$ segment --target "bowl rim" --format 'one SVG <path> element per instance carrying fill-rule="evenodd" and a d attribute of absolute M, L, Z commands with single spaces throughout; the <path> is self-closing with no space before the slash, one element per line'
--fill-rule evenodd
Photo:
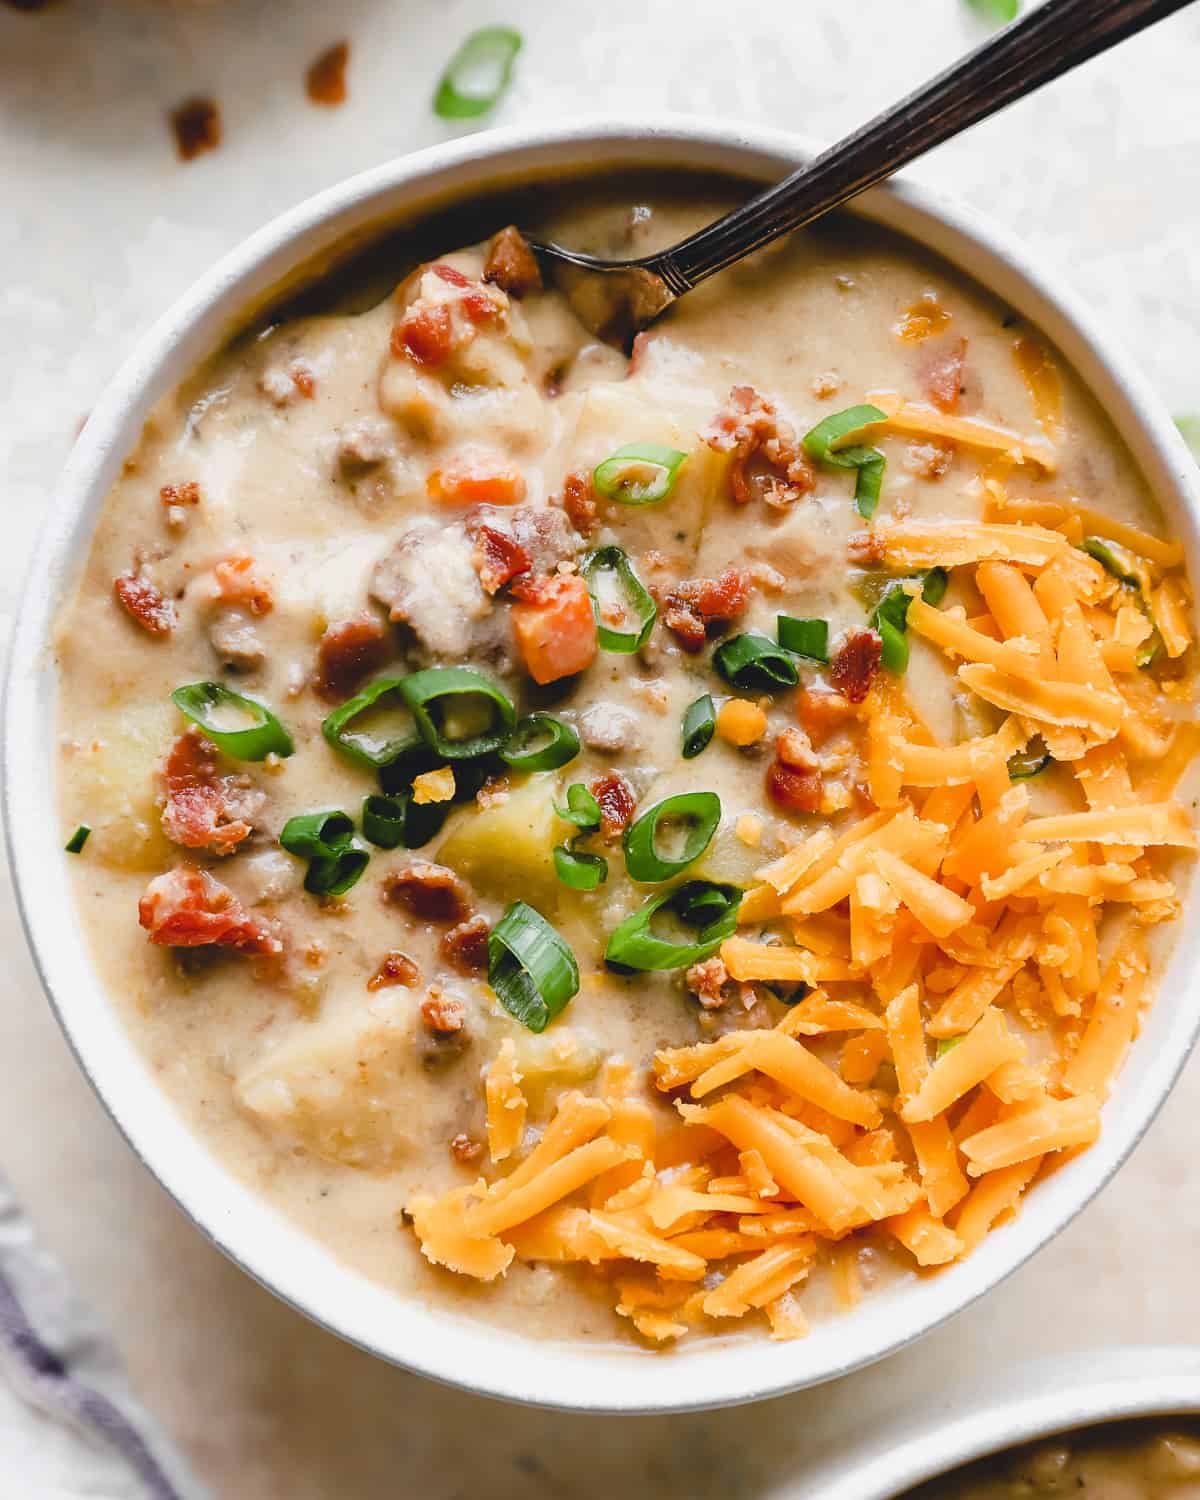
<path fill-rule="evenodd" d="M 766 181 L 816 154 L 816 145 L 788 132 L 670 115 L 581 119 L 564 126 L 528 125 L 481 133 L 389 161 L 317 193 L 252 234 L 199 279 L 144 335 L 96 404 L 57 485 L 14 625 L 5 692 L 3 762 L 6 835 L 19 911 L 44 990 L 82 1070 L 133 1150 L 197 1227 L 248 1274 L 316 1322 L 392 1363 L 474 1392 L 537 1405 L 595 1412 L 679 1412 L 755 1400 L 836 1378 L 904 1347 L 973 1302 L 1053 1238 L 1103 1186 L 1140 1139 L 1170 1090 L 1200 1029 L 1200 984 L 1180 982 L 1150 1015 L 1159 1045 L 1137 1049 L 1139 1086 L 1114 1090 L 1100 1142 L 1047 1180 L 1018 1219 L 994 1232 L 968 1260 L 895 1296 L 880 1293 L 854 1315 L 793 1345 L 719 1338 L 671 1353 L 671 1381 L 662 1381 L 655 1356 L 604 1344 L 518 1340 L 486 1324 L 373 1285 L 291 1224 L 209 1153 L 154 1081 L 91 968 L 75 923 L 66 934 L 60 913 L 69 894 L 53 797 L 53 622 L 86 550 L 98 509 L 154 402 L 208 355 L 286 275 L 357 233 L 375 232 L 495 184 L 568 177 L 572 167 L 596 175 L 634 166 L 684 172 L 714 169 Z M 903 178 L 862 195 L 853 212 L 880 221 L 942 256 L 1010 302 L 1063 349 L 1133 452 L 1150 488 L 1199 559 L 1200 474 L 1163 406 L 1074 294 L 1030 260 L 1018 241 L 972 210 Z M 1179 934 L 1170 977 L 1200 969 L 1200 940 Z"/>

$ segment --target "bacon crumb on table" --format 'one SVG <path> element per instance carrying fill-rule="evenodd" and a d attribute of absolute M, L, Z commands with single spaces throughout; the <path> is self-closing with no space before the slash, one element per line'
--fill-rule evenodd
<path fill-rule="evenodd" d="M 461 923 L 473 912 L 467 885 L 455 872 L 444 866 L 427 861 L 415 861 L 406 868 L 390 873 L 383 883 L 383 897 L 388 903 L 402 907 L 421 920 L 446 925 Z"/>
<path fill-rule="evenodd" d="M 864 700 L 879 670 L 883 644 L 878 633 L 873 630 L 849 631 L 830 663 L 829 675 L 833 686 L 853 704 L 859 704 Z"/>
<path fill-rule="evenodd" d="M 311 63 L 306 72 L 305 82 L 307 95 L 311 102 L 328 107 L 334 107 L 345 102 L 348 94 L 345 75 L 349 57 L 349 44 L 343 40 L 326 49 Z"/>
<path fill-rule="evenodd" d="M 161 818 L 163 831 L 170 840 L 186 848 L 201 849 L 220 855 L 229 854 L 253 832 L 252 819 L 261 809 L 266 797 L 243 773 L 218 773 L 218 750 L 196 730 L 190 730 L 176 739 L 163 765 L 163 780 L 166 796 Z"/>
<path fill-rule="evenodd" d="M 317 650 L 317 692 L 328 701 L 341 701 L 353 694 L 365 679 L 382 667 L 391 653 L 389 632 L 383 622 L 374 616 L 366 615 L 330 625 L 323 634 Z"/>
<path fill-rule="evenodd" d="M 183 161 L 190 161 L 202 153 L 214 150 L 222 143 L 222 126 L 219 108 L 215 100 L 209 97 L 197 96 L 186 100 L 169 113 L 169 117 L 179 156 Z"/>
<path fill-rule="evenodd" d="M 250 916 L 230 890 L 205 871 L 185 863 L 152 879 L 139 903 L 139 920 L 153 944 L 176 947 L 223 946 L 248 954 L 275 956 L 283 952 L 283 945 L 271 922 Z"/>
<path fill-rule="evenodd" d="M 117 577 L 113 585 L 115 597 L 127 614 L 147 633 L 162 638 L 171 634 L 178 622 L 178 615 L 175 605 L 165 597 L 159 589 L 145 577 L 131 572 Z"/>
<path fill-rule="evenodd" d="M 367 981 L 366 988 L 372 993 L 389 986 L 402 986 L 410 988 L 420 980 L 420 971 L 416 963 L 401 950 L 392 950 L 387 953 L 376 971 Z"/>

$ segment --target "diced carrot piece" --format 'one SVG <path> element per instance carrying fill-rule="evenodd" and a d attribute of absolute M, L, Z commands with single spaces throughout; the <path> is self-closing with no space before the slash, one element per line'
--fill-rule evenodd
<path fill-rule="evenodd" d="M 579 575 L 569 574 L 541 580 L 535 597 L 527 602 L 516 602 L 512 608 L 512 621 L 518 649 L 529 673 L 538 684 L 545 684 L 582 671 L 593 661 L 597 650 L 596 630 L 591 601 L 585 581 Z"/>
<path fill-rule="evenodd" d="M 526 487 L 524 478 L 516 469 L 490 457 L 468 457 L 452 461 L 444 467 L 432 470 L 427 477 L 427 492 L 435 503 L 450 505 L 471 505 L 486 504 L 504 506 L 519 504 L 525 497 Z"/>

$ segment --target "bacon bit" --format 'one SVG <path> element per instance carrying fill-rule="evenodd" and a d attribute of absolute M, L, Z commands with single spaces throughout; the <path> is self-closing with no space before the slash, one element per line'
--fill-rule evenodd
<path fill-rule="evenodd" d="M 482 1154 L 484 1147 L 483 1142 L 465 1132 L 460 1132 L 452 1138 L 449 1144 L 449 1150 L 457 1162 L 467 1165 L 476 1161 Z"/>
<path fill-rule="evenodd" d="M 462 1032 L 466 1022 L 466 1007 L 461 999 L 444 991 L 439 985 L 431 985 L 427 995 L 420 1008 L 422 1020 L 428 1029 L 438 1035 L 447 1036 Z"/>
<path fill-rule="evenodd" d="M 344 103 L 347 97 L 345 74 L 349 56 L 349 44 L 342 40 L 321 53 L 310 65 L 306 72 L 306 93 L 311 102 L 322 106 L 333 107 Z"/>
<path fill-rule="evenodd" d="M 367 980 L 366 987 L 368 991 L 375 992 L 382 988 L 399 985 L 410 988 L 420 981 L 420 971 L 416 963 L 401 950 L 391 950 L 385 956 L 376 972 Z"/>
<path fill-rule="evenodd" d="M 495 775 L 488 778 L 476 794 L 476 803 L 482 809 L 502 805 L 507 802 L 511 793 L 510 781 L 506 775 Z"/>
<path fill-rule="evenodd" d="M 685 650 L 694 653 L 706 642 L 708 625 L 729 623 L 742 615 L 749 598 L 749 584 L 746 574 L 738 568 L 729 567 L 717 579 L 707 578 L 681 581 L 666 597 L 664 623 L 675 635 Z"/>
<path fill-rule="evenodd" d="M 304 399 L 313 399 L 316 388 L 315 376 L 310 366 L 301 361 L 295 361 L 290 365 L 287 373 L 294 387 Z"/>
<path fill-rule="evenodd" d="M 220 561 L 212 568 L 218 595 L 225 603 L 246 608 L 254 615 L 260 616 L 272 611 L 274 600 L 270 579 L 261 571 L 253 556 L 238 554 Z"/>
<path fill-rule="evenodd" d="M 484 281 L 495 284 L 508 294 L 519 299 L 529 292 L 542 289 L 542 279 L 538 261 L 529 244 L 516 228 L 510 225 L 498 232 L 492 239 L 483 274 Z"/>
<path fill-rule="evenodd" d="M 486 971 L 488 967 L 488 936 L 491 928 L 488 920 L 482 914 L 476 914 L 448 930 L 442 937 L 439 945 L 441 956 L 461 973 L 467 974 Z"/>
<path fill-rule="evenodd" d="M 529 552 L 509 534 L 480 522 L 471 529 L 475 550 L 472 560 L 484 590 L 492 596 L 515 578 L 529 570 L 532 562 Z"/>
<path fill-rule="evenodd" d="M 716 451 L 733 455 L 730 477 L 732 497 L 740 505 L 758 497 L 774 508 L 787 508 L 815 487 L 815 472 L 797 441 L 794 429 L 779 417 L 773 404 L 749 386 L 734 386 L 726 406 L 718 412 L 703 440 Z"/>
<path fill-rule="evenodd" d="M 416 861 L 406 868 L 392 873 L 385 880 L 382 894 L 385 902 L 402 907 L 420 920 L 446 925 L 462 923 L 473 913 L 467 885 L 455 872 L 446 867 L 427 861 Z"/>
<path fill-rule="evenodd" d="M 962 338 L 949 348 L 934 354 L 924 368 L 923 379 L 925 391 L 935 406 L 944 413 L 951 414 L 957 411 L 963 386 L 963 373 L 968 340 Z"/>
<path fill-rule="evenodd" d="M 170 507 L 188 505 L 195 506 L 199 504 L 201 499 L 201 490 L 199 484 L 194 481 L 188 481 L 178 485 L 171 484 L 165 485 L 160 489 L 160 501 L 166 507 Z"/>
<path fill-rule="evenodd" d="M 355 692 L 365 678 L 379 669 L 390 655 L 389 634 L 384 624 L 374 616 L 365 615 L 328 626 L 317 647 L 317 691 L 326 701 L 341 702 Z"/>
<path fill-rule="evenodd" d="M 951 323 L 951 314 L 941 305 L 935 292 L 927 289 L 920 298 L 908 308 L 894 327 L 893 332 L 898 339 L 905 342 L 918 342 L 944 330 Z"/>
<path fill-rule="evenodd" d="M 635 793 L 627 780 L 617 772 L 609 772 L 591 782 L 589 788 L 599 805 L 601 813 L 601 833 L 605 840 L 612 842 L 621 835 L 631 820 L 637 804 Z"/>
<path fill-rule="evenodd" d="M 881 637 L 873 629 L 848 632 L 830 664 L 829 674 L 834 687 L 846 697 L 852 705 L 864 700 L 879 669 L 882 647 Z"/>
<path fill-rule="evenodd" d="M 391 353 L 398 358 L 407 357 L 419 366 L 434 367 L 441 365 L 449 358 L 454 346 L 454 336 L 450 308 L 446 303 L 420 304 L 410 308 L 392 330 L 391 341 Z"/>
<path fill-rule="evenodd" d="M 943 476 L 948 470 L 953 460 L 954 450 L 953 446 L 931 442 L 917 443 L 908 444 L 903 464 L 906 471 L 926 480 L 934 480 Z"/>
<path fill-rule="evenodd" d="M 809 813 L 819 811 L 822 797 L 822 782 L 819 770 L 801 770 L 786 765 L 778 758 L 769 766 L 766 777 L 766 790 L 772 800 L 787 811 Z"/>
<path fill-rule="evenodd" d="M 180 159 L 190 161 L 202 153 L 216 149 L 222 141 L 222 129 L 219 109 L 215 101 L 208 97 L 194 97 L 187 100 L 170 112 L 169 117 Z"/>
<path fill-rule="evenodd" d="M 248 954 L 279 955 L 284 947 L 271 924 L 248 915 L 230 889 L 196 866 L 185 863 L 152 879 L 139 903 L 139 922 L 148 932 L 151 944 L 175 947 L 224 946 Z"/>
<path fill-rule="evenodd" d="M 564 512 L 574 528 L 584 537 L 589 537 L 597 520 L 598 498 L 594 488 L 591 470 L 577 470 L 567 475 L 564 481 L 561 502 Z"/>
<path fill-rule="evenodd" d="M 430 268 L 435 275 L 448 284 L 457 288 L 468 288 L 471 284 L 469 278 L 455 267 L 446 262 L 436 262 Z"/>
<path fill-rule="evenodd" d="M 426 486 L 429 497 L 436 503 L 450 505 L 467 505 L 486 504 L 498 506 L 518 505 L 526 496 L 526 484 L 522 475 L 514 468 L 505 464 L 496 456 L 477 454 L 462 456 L 443 467 L 432 470 L 427 477 Z"/>
<path fill-rule="evenodd" d="M 522 576 L 513 584 L 512 593 L 518 601 L 511 610 L 514 637 L 525 667 L 536 683 L 543 685 L 583 671 L 594 660 L 598 647 L 591 601 L 585 580 L 577 574 L 557 574 L 551 577 Z"/>
<path fill-rule="evenodd" d="M 720 1009 L 727 1002 L 724 987 L 729 981 L 729 975 L 725 963 L 718 955 L 694 964 L 686 971 L 685 982 L 687 989 L 695 995 L 700 1005 L 706 1010 Z"/>
<path fill-rule="evenodd" d="M 818 769 L 820 764 L 814 753 L 808 735 L 801 729 L 789 726 L 777 737 L 777 757 L 784 766 L 796 770 L 810 771 Z"/>
<path fill-rule="evenodd" d="M 821 744 L 840 728 L 857 718 L 857 709 L 842 693 L 805 687 L 800 689 L 797 698 L 797 712 L 800 723 L 812 742 Z"/>
<path fill-rule="evenodd" d="M 175 741 L 164 763 L 162 776 L 167 798 L 160 817 L 166 837 L 183 847 L 208 850 L 219 855 L 229 854 L 254 831 L 250 820 L 259 811 L 265 798 L 247 777 L 237 774 L 218 775 L 217 749 L 196 730 L 190 730 Z"/>
<path fill-rule="evenodd" d="M 118 602 L 132 619 L 152 636 L 163 637 L 170 635 L 178 622 L 178 614 L 174 604 L 165 598 L 161 591 L 146 578 L 131 572 L 114 578 L 114 593 Z"/>

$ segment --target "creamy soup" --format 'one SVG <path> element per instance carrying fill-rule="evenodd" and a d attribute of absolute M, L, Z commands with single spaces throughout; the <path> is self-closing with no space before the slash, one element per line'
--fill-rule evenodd
<path fill-rule="evenodd" d="M 1036 1500 L 1040 1497 L 1069 1496 L 1084 1500 L 1193 1500 L 1200 1495 L 1200 1436 L 1194 1421 L 1111 1424 L 1058 1438 L 986 1459 L 955 1475 L 913 1491 L 907 1500 Z"/>
<path fill-rule="evenodd" d="M 902 241 L 851 220 L 782 243 L 692 294 L 624 353 L 593 335 L 513 230 L 415 267 L 392 262 L 392 294 L 273 322 L 241 337 L 156 410 L 107 501 L 79 589 L 60 621 L 61 797 L 82 920 L 111 995 L 172 1101 L 231 1169 L 341 1257 L 384 1285 L 534 1334 L 669 1342 L 746 1328 L 789 1339 L 881 1283 L 935 1273 L 1012 1215 L 1042 1169 L 1097 1138 L 1103 1100 L 1134 1035 L 1179 904 L 1177 863 L 1195 844 L 1189 803 L 1175 792 L 1193 753 L 1190 599 L 1181 550 L 1105 418 L 1051 346 L 985 292 Z M 633 206 L 610 193 L 542 228 L 584 247 L 635 252 L 680 236 L 724 204 L 663 192 Z"/>

